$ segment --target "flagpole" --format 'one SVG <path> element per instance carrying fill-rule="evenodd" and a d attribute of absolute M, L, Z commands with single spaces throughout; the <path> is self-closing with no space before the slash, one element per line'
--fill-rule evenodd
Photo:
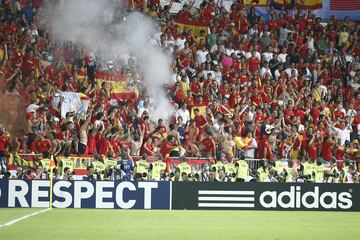
<path fill-rule="evenodd" d="M 50 166 L 50 186 L 49 195 L 50 193 L 49 198 L 49 208 L 52 209 L 53 189 L 53 174 L 54 164 L 53 155 L 51 155 Z"/>

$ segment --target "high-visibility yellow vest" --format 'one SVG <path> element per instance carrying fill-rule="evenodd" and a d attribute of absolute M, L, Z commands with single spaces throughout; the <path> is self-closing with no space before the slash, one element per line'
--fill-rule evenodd
<path fill-rule="evenodd" d="M 153 163 L 152 164 L 153 168 L 152 166 L 152 178 L 153 180 L 156 179 L 160 178 L 160 174 L 161 170 L 166 170 L 166 163 L 159 160 L 160 161 L 157 161 Z"/>
<path fill-rule="evenodd" d="M 141 174 L 143 176 L 145 172 L 148 176 L 148 171 L 150 164 L 145 160 L 141 160 L 143 159 L 136 161 L 136 172 Z"/>
<path fill-rule="evenodd" d="M 248 163 L 244 160 L 241 160 L 237 161 L 238 166 L 237 177 L 237 178 L 246 179 L 248 176 L 248 172 L 249 168 Z"/>
<path fill-rule="evenodd" d="M 50 167 L 50 159 L 46 159 L 48 158 L 40 160 L 40 163 L 43 169 L 49 169 Z"/>
<path fill-rule="evenodd" d="M 105 168 L 110 168 L 117 165 L 117 161 L 108 159 L 106 159 L 104 160 Z"/>
<path fill-rule="evenodd" d="M 181 163 L 176 166 L 179 168 L 180 172 L 180 176 L 182 176 L 183 171 L 184 172 L 188 175 L 191 174 L 191 167 L 188 163 L 184 162 Z"/>
<path fill-rule="evenodd" d="M 100 173 L 101 172 L 105 170 L 105 164 L 99 161 L 94 161 L 93 160 L 92 165 L 94 169 L 95 170 Z"/>
<path fill-rule="evenodd" d="M 284 169 L 282 165 L 282 161 L 279 160 L 275 162 L 275 169 L 278 173 L 279 174 L 284 171 L 282 170 Z"/>
<path fill-rule="evenodd" d="M 303 174 L 307 176 L 309 175 L 312 177 L 307 180 L 309 181 L 314 181 L 313 174 L 313 173 L 315 169 L 314 164 L 311 164 L 307 162 L 306 162 L 303 164 L 304 170 L 303 169 L 304 173 Z"/>
<path fill-rule="evenodd" d="M 62 165 L 62 174 L 64 174 L 64 170 L 67 166 L 69 168 L 71 172 L 73 171 L 74 167 L 74 161 L 69 159 L 63 159 L 62 161 L 61 159 Z"/>
<path fill-rule="evenodd" d="M 338 166 L 333 166 L 330 171 L 330 174 L 340 174 L 341 169 L 340 171 L 337 167 Z M 333 181 L 333 183 L 339 183 L 339 177 L 332 177 Z"/>
<path fill-rule="evenodd" d="M 218 163 L 212 165 L 211 168 L 214 168 L 214 166 L 216 170 L 215 173 L 215 178 L 218 179 L 219 177 L 219 170 L 223 168 L 224 166 L 224 164 L 223 163 L 219 161 L 220 162 L 216 162 Z"/>
<path fill-rule="evenodd" d="M 324 179 L 324 173 L 326 169 L 324 165 L 319 165 L 321 166 L 317 166 L 315 170 L 315 182 L 318 183 L 322 183 Z"/>
<path fill-rule="evenodd" d="M 259 180 L 260 182 L 264 182 L 265 179 L 268 174 L 268 172 L 269 172 L 267 168 L 263 169 L 265 168 L 261 167 L 257 169 L 257 171 L 259 174 Z"/>

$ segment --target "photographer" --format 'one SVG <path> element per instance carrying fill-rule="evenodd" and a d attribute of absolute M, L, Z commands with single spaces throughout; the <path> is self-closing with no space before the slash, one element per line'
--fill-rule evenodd
<path fill-rule="evenodd" d="M 224 167 L 225 173 L 229 180 L 229 181 L 234 182 L 236 181 L 236 168 L 234 164 L 232 163 L 232 159 L 230 158 L 228 158 L 228 163 L 224 165 Z"/>
<path fill-rule="evenodd" d="M 201 180 L 204 182 L 209 182 L 210 180 L 211 174 L 210 167 L 208 163 L 205 163 L 207 164 L 203 165 L 201 177 Z"/>
<path fill-rule="evenodd" d="M 191 176 L 191 181 L 195 182 L 199 182 L 201 180 L 200 175 L 201 177 L 201 171 L 197 172 L 196 172 L 189 175 L 190 178 Z"/>
<path fill-rule="evenodd" d="M 2 170 L 0 173 L 0 179 L 11 179 L 11 173 L 7 171 L 6 172 Z"/>
<path fill-rule="evenodd" d="M 171 178 L 170 175 L 169 175 L 164 171 L 166 170 L 161 170 L 160 173 L 160 177 L 159 181 L 170 181 Z"/>
<path fill-rule="evenodd" d="M 343 169 L 338 168 L 336 160 L 333 156 L 330 161 L 330 170 L 325 171 L 324 176 L 324 182 L 329 183 L 337 183 L 342 182 L 343 177 L 345 174 Z"/>
<path fill-rule="evenodd" d="M 129 154 L 127 153 L 123 153 L 121 156 L 121 160 L 120 160 L 117 162 L 120 167 L 121 171 L 124 173 L 122 177 L 122 180 L 126 181 L 130 181 L 133 180 L 133 170 L 134 170 L 133 166 L 133 162 Z"/>
<path fill-rule="evenodd" d="M 44 167 L 38 166 L 36 171 L 36 175 L 35 175 L 34 179 L 49 179 L 48 173 L 47 169 L 42 168 Z"/>
<path fill-rule="evenodd" d="M 264 182 L 279 182 L 279 180 L 275 177 L 276 173 L 276 170 L 273 168 L 271 168 L 268 172 L 267 176 L 265 177 Z"/>
<path fill-rule="evenodd" d="M 58 178 L 58 180 L 73 180 L 73 174 L 70 168 L 69 167 L 65 167 L 63 173 L 64 174 L 61 174 Z"/>
<path fill-rule="evenodd" d="M 188 182 L 189 180 L 188 174 L 186 172 L 182 172 L 181 175 L 181 180 L 178 180 L 184 182 Z"/>
<path fill-rule="evenodd" d="M 220 169 L 219 172 L 219 176 L 216 180 L 216 181 L 221 182 L 229 182 L 230 180 L 230 178 L 226 175 L 224 170 L 222 169 Z"/>
<path fill-rule="evenodd" d="M 311 159 L 302 158 L 300 166 L 298 170 L 299 174 L 299 178 L 303 179 L 306 182 L 313 182 L 314 177 L 315 175 L 314 170 L 316 166 L 313 164 L 313 160 Z"/>
<path fill-rule="evenodd" d="M 17 167 L 16 177 L 15 175 L 16 179 L 24 179 L 25 177 L 25 175 L 26 171 L 21 168 L 23 167 Z"/>
<path fill-rule="evenodd" d="M 345 183 L 359 183 L 359 172 L 356 170 L 354 165 L 350 165 L 348 168 L 348 171 L 345 177 Z"/>

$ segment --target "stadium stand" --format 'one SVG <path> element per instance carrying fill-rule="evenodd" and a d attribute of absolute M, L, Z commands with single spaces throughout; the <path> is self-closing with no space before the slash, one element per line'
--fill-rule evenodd
<path fill-rule="evenodd" d="M 0 140 L 1 176 L 5 178 L 48 179 L 50 159 L 55 158 L 54 176 L 58 179 L 76 179 L 80 178 L 100 180 L 109 179 L 143 180 L 203 181 L 318 182 L 360 182 L 357 167 L 360 156 L 360 24 L 345 18 L 342 22 L 334 17 L 323 21 L 311 11 L 288 6 L 267 5 L 268 20 L 257 14 L 254 7 L 245 6 L 241 0 L 229 5 L 229 1 L 204 1 L 195 8 L 193 3 L 185 4 L 175 13 L 171 11 L 178 2 L 161 3 L 157 0 L 148 1 L 144 8 L 144 1 L 127 1 L 123 9 L 118 1 L 110 1 L 118 19 L 125 19 L 128 14 L 135 11 L 143 12 L 160 24 L 162 30 L 154 38 L 155 44 L 173 58 L 172 77 L 164 87 L 169 101 L 175 109 L 171 115 L 158 119 L 152 119 L 153 100 L 148 95 L 135 61 L 121 62 L 101 59 L 74 42 L 54 40 L 51 30 L 41 27 L 42 0 L 1 1 L 0 46 Z"/>

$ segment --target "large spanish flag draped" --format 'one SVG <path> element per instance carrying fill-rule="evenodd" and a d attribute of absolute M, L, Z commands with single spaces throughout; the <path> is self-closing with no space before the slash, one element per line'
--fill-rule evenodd
<path fill-rule="evenodd" d="M 300 9 L 308 9 L 312 10 L 314 9 L 318 9 L 322 8 L 322 0 L 296 0 L 296 7 Z"/>
<path fill-rule="evenodd" d="M 209 106 L 206 104 L 194 104 L 194 105 L 191 109 L 191 117 L 193 120 L 195 116 L 194 111 L 196 108 L 199 109 L 200 114 L 205 116 L 206 114 L 206 108 Z"/>
<path fill-rule="evenodd" d="M 206 25 L 195 22 L 186 21 L 178 19 L 174 20 L 174 23 L 180 27 L 182 32 L 185 29 L 192 30 L 192 31 L 196 37 L 200 36 L 200 31 L 203 30 L 205 31 L 205 38 L 208 34 L 208 26 Z"/>
<path fill-rule="evenodd" d="M 268 0 L 244 0 L 244 4 L 248 6 L 266 6 L 268 4 Z"/>
<path fill-rule="evenodd" d="M 127 77 L 119 74 L 111 74 L 106 72 L 100 71 L 99 71 L 95 73 L 95 78 L 100 88 L 103 82 L 106 82 L 112 86 L 111 98 L 119 100 L 124 99 L 128 99 L 137 98 L 138 96 L 138 90 L 136 87 L 128 86 L 128 84 Z"/>

